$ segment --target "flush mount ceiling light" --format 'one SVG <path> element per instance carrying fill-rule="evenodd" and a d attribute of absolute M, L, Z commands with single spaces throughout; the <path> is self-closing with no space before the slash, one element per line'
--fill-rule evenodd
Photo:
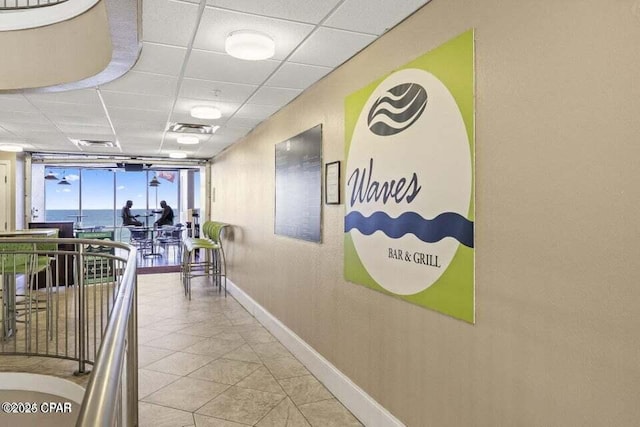
<path fill-rule="evenodd" d="M 249 30 L 241 30 L 230 33 L 225 42 L 225 49 L 228 54 L 236 58 L 246 60 L 261 60 L 268 59 L 274 56 L 275 52 L 275 44 L 272 38 L 263 33 Z"/>
<path fill-rule="evenodd" d="M 176 141 L 180 144 L 191 145 L 198 144 L 200 141 L 197 137 L 193 136 L 179 136 Z"/>
<path fill-rule="evenodd" d="M 0 144 L 0 151 L 11 152 L 21 152 L 23 151 L 23 147 L 19 145 L 11 144 Z"/>
<path fill-rule="evenodd" d="M 200 119 L 218 119 L 222 117 L 222 113 L 219 109 L 215 107 L 205 106 L 198 106 L 191 108 L 190 113 L 192 117 Z"/>
<path fill-rule="evenodd" d="M 169 154 L 169 157 L 175 159 L 183 159 L 187 157 L 187 154 L 182 152 L 173 152 Z"/>

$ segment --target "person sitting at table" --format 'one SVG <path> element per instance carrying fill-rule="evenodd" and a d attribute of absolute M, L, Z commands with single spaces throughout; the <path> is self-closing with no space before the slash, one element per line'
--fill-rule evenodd
<path fill-rule="evenodd" d="M 122 213 L 121 214 L 124 226 L 130 226 L 128 225 L 138 226 L 142 226 L 142 223 L 135 218 L 140 216 L 138 215 L 131 215 L 131 208 L 133 204 L 132 200 L 127 200 L 125 205 L 122 209 Z"/>
<path fill-rule="evenodd" d="M 165 225 L 173 225 L 174 216 L 172 208 L 166 203 L 167 202 L 163 200 L 159 203 L 162 208 L 162 215 L 153 225 L 157 227 Z"/>

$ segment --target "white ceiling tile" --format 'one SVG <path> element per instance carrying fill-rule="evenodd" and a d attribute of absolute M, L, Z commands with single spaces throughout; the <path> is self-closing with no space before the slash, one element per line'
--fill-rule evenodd
<path fill-rule="evenodd" d="M 332 68 L 326 67 L 298 64 L 288 62 L 282 65 L 265 84 L 267 86 L 274 87 L 300 89 L 305 89 L 320 79 L 333 70 Z"/>
<path fill-rule="evenodd" d="M 186 48 L 161 45 L 145 42 L 143 44 L 141 56 L 132 70 L 177 76 L 179 75 L 186 53 Z"/>
<path fill-rule="evenodd" d="M 138 141 L 139 143 L 143 143 L 154 144 L 159 145 L 161 141 L 164 132 L 156 130 L 145 130 L 141 131 L 135 130 L 127 130 L 118 133 L 118 139 L 121 143 L 124 141 Z"/>
<path fill-rule="evenodd" d="M 94 105 L 100 105 L 100 101 L 95 89 L 84 89 L 82 90 L 76 90 L 61 92 L 41 93 L 25 94 L 24 96 L 26 97 L 37 106 L 42 102 L 51 103 L 55 102 Z"/>
<path fill-rule="evenodd" d="M 161 123 L 149 122 L 141 122 L 133 120 L 121 120 L 117 121 L 114 121 L 114 128 L 117 135 L 130 131 L 149 132 L 164 132 L 164 128 L 167 122 L 165 121 Z"/>
<path fill-rule="evenodd" d="M 42 113 L 49 118 L 53 116 L 63 116 L 92 117 L 100 116 L 105 117 L 104 110 L 101 104 L 82 104 L 68 103 L 46 102 L 39 102 L 38 107 Z"/>
<path fill-rule="evenodd" d="M 124 122 L 146 122 L 150 124 L 155 124 L 164 128 L 168 116 L 167 112 L 159 111 L 114 107 L 109 110 L 112 119 L 114 123 L 114 128 L 115 126 Z"/>
<path fill-rule="evenodd" d="M 376 36 L 333 29 L 323 27 L 314 32 L 296 51 L 289 59 L 292 62 L 313 65 L 318 65 L 331 67 L 335 67 L 341 64 L 370 43 L 375 40 Z"/>
<path fill-rule="evenodd" d="M 329 13 L 340 0 L 321 0 L 311 1 L 289 0 L 270 1 L 258 0 L 207 0 L 207 5 L 217 6 L 238 11 L 243 11 L 249 13 L 304 22 L 317 23 Z"/>
<path fill-rule="evenodd" d="M 226 126 L 217 131 L 212 137 L 211 142 L 215 143 L 232 142 L 242 137 L 248 133 L 252 129 L 248 127 L 241 127 L 233 128 Z"/>
<path fill-rule="evenodd" d="M 166 0 L 145 0 L 143 3 L 143 17 L 142 21 L 143 29 L 143 41 L 162 43 L 179 46 L 186 47 L 189 42 L 194 30 L 197 18 L 198 10 L 198 6 L 193 4 Z"/>
<path fill-rule="evenodd" d="M 191 79 L 185 78 L 182 83 L 179 96 L 187 98 L 196 99 L 237 103 L 242 103 L 247 100 L 252 93 L 257 89 L 258 85 L 252 85 L 229 83 L 205 80 Z"/>
<path fill-rule="evenodd" d="M 253 118 L 246 118 L 235 116 L 228 120 L 224 127 L 218 131 L 220 132 L 227 128 L 232 129 L 236 129 L 247 130 L 247 132 L 252 129 L 256 126 L 263 121 L 263 119 Z"/>
<path fill-rule="evenodd" d="M 10 95 L 0 95 L 0 112 L 10 111 L 23 112 L 28 112 L 37 113 L 38 111 L 29 101 L 22 96 Z"/>
<path fill-rule="evenodd" d="M 34 132 L 29 138 L 29 142 L 37 146 L 50 145 L 57 145 L 64 148 L 68 150 L 72 150 L 74 146 L 72 142 L 63 134 L 59 132 Z"/>
<path fill-rule="evenodd" d="M 263 120 L 267 118 L 277 111 L 278 111 L 279 107 L 275 106 L 271 106 L 250 104 L 246 104 L 237 112 L 236 116 L 239 118 L 258 119 Z"/>
<path fill-rule="evenodd" d="M 38 112 L 27 112 L 5 111 L 0 116 L 0 125 L 6 128 L 5 124 L 20 124 L 41 123 L 48 123 L 46 117 L 42 114 Z"/>
<path fill-rule="evenodd" d="M 322 24 L 325 26 L 372 34 L 380 35 L 397 24 L 430 0 L 405 0 L 401 1 L 393 0 L 347 0 Z"/>
<path fill-rule="evenodd" d="M 194 50 L 191 54 L 185 75 L 186 77 L 235 83 L 256 84 L 260 84 L 275 70 L 280 61 L 271 60 L 259 61 L 246 61 L 234 58 L 226 54 Z"/>
<path fill-rule="evenodd" d="M 122 77 L 114 81 L 101 86 L 101 89 L 112 91 L 127 92 L 138 94 L 144 94 L 164 96 L 173 96 L 176 88 L 177 78 L 173 77 L 130 71 Z"/>
<path fill-rule="evenodd" d="M 211 8 L 206 8 L 194 43 L 195 48 L 224 53 L 225 38 L 234 31 L 241 30 L 252 30 L 261 32 L 270 36 L 275 41 L 275 52 L 274 59 L 282 59 L 289 55 L 314 28 L 313 25 L 297 23 L 288 21 Z"/>
<path fill-rule="evenodd" d="M 68 124 L 91 125 L 108 127 L 109 123 L 105 115 L 89 114 L 76 113 L 72 114 L 63 112 L 59 113 L 51 112 L 46 115 L 54 124 L 60 128 L 63 125 Z"/>
<path fill-rule="evenodd" d="M 268 105 L 282 107 L 288 103 L 300 94 L 303 90 L 297 89 L 276 88 L 270 87 L 261 87 L 249 100 L 249 104 Z"/>
<path fill-rule="evenodd" d="M 119 107 L 139 109 L 144 109 L 158 111 L 164 111 L 167 115 L 173 103 L 173 98 L 171 97 L 152 95 L 134 94 L 122 92 L 114 92 L 105 90 L 101 92 L 108 110 L 109 110 L 113 107 Z"/>
<path fill-rule="evenodd" d="M 25 123 L 9 123 L 3 124 L 4 129 L 9 132 L 17 135 L 26 136 L 34 132 L 59 132 L 55 125 L 48 121 L 41 121 L 43 122 Z"/>
<path fill-rule="evenodd" d="M 74 135 L 85 134 L 108 135 L 112 135 L 113 132 L 109 126 L 104 126 L 84 124 L 61 124 L 57 126 L 66 136 L 71 138 L 75 138 L 77 137 Z"/>
<path fill-rule="evenodd" d="M 22 145 L 26 145 L 28 140 L 26 138 L 10 136 L 11 135 L 0 135 L 0 143 L 4 144 L 5 143 L 16 143 Z"/>

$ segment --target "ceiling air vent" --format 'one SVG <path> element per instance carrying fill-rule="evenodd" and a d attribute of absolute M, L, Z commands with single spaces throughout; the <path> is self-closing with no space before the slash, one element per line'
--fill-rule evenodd
<path fill-rule="evenodd" d="M 71 139 L 72 142 L 77 146 L 91 147 L 108 148 L 113 148 L 117 146 L 115 142 L 106 140 L 87 140 Z"/>
<path fill-rule="evenodd" d="M 198 124 L 180 123 L 171 123 L 167 129 L 167 130 L 171 132 L 182 133 L 187 133 L 203 135 L 210 135 L 214 133 L 220 126 Z"/>

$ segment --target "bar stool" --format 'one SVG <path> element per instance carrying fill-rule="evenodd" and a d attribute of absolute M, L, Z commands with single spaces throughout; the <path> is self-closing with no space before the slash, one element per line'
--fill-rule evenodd
<path fill-rule="evenodd" d="M 198 276 L 213 277 L 215 286 L 221 290 L 222 286 L 222 280 L 224 277 L 224 284 L 225 298 L 227 294 L 226 279 L 226 261 L 222 241 L 223 231 L 229 224 L 211 221 L 206 221 L 202 228 L 204 238 L 188 238 L 184 240 L 183 258 L 181 272 L 181 276 L 185 293 L 191 300 L 191 279 Z M 196 258 L 196 250 L 204 252 L 200 258 Z"/>

